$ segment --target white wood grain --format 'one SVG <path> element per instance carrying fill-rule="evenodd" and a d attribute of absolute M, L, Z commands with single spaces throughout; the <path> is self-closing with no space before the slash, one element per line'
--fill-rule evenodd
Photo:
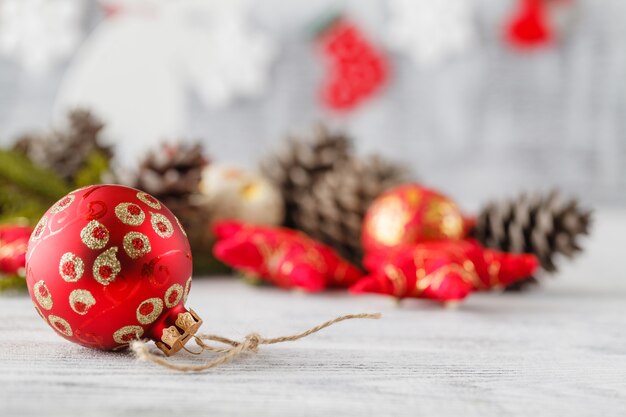
<path fill-rule="evenodd" d="M 36 315 L 27 297 L 0 298 L 0 416 L 200 415 L 351 416 L 574 416 L 623 415 L 626 405 L 626 281 L 622 265 L 626 225 L 626 214 L 603 212 L 598 214 L 594 238 L 587 243 L 587 254 L 537 291 L 522 295 L 477 294 L 456 310 L 446 310 L 428 302 L 408 301 L 397 307 L 388 299 L 377 297 L 352 297 L 340 292 L 309 296 L 267 288 L 252 288 L 234 279 L 195 279 L 189 303 L 205 320 L 204 331 L 237 338 L 253 330 L 269 336 L 293 333 L 342 313 L 380 311 L 385 315 L 382 321 L 344 322 L 299 342 L 262 347 L 258 355 L 248 356 L 202 375 L 172 373 L 135 360 L 126 353 L 101 353 L 70 344 L 54 334 Z M 183 353 L 177 360 L 192 361 L 199 360 Z"/>

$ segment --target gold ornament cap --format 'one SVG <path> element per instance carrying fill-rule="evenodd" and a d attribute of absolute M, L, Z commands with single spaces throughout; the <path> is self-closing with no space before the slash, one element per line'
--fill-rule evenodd
<path fill-rule="evenodd" d="M 173 312 L 168 322 L 173 324 L 163 326 L 159 340 L 156 341 L 156 346 L 168 356 L 172 356 L 183 348 L 190 339 L 193 338 L 203 322 L 194 310 L 190 309 L 187 311 Z"/>

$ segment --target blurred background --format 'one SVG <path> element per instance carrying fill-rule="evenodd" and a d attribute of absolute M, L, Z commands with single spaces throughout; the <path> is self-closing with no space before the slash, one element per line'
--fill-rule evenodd
<path fill-rule="evenodd" d="M 92 110 L 105 125 L 103 140 L 115 149 L 114 165 L 133 169 L 149 148 L 164 140 L 200 141 L 212 159 L 255 168 L 261 157 L 280 147 L 288 132 L 303 132 L 319 120 L 350 135 L 359 154 L 374 153 L 409 165 L 421 181 L 454 196 L 462 206 L 473 209 L 489 198 L 524 191 L 556 187 L 595 206 L 626 204 L 626 2 L 619 0 L 463 0 L 429 1 L 369 0 L 296 2 L 284 0 L 247 1 L 169 0 L 0 0 L 0 146 L 10 146 L 21 134 L 42 131 L 64 124 L 68 108 L 83 107 Z M 325 95 L 334 53 L 324 48 L 323 32 L 339 14 L 372 49 L 386 72 L 353 102 L 339 103 Z"/>

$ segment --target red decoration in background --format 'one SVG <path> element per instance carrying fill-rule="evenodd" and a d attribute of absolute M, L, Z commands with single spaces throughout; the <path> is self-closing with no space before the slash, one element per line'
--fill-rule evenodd
<path fill-rule="evenodd" d="M 330 248 L 294 230 L 283 228 L 254 226 L 232 221 L 225 221 L 217 224 L 214 229 L 217 241 L 214 247 L 214 255 L 223 262 L 250 275 L 262 278 L 282 288 L 296 288 L 311 292 L 320 291 L 330 286 L 348 287 L 355 282 L 363 275 L 358 269 L 340 257 Z"/>
<path fill-rule="evenodd" d="M 125 346 L 134 339 L 146 337 L 159 342 L 169 340 L 174 349 L 175 332 L 183 333 L 187 330 L 186 322 L 179 321 L 181 315 L 189 314 L 184 305 L 191 284 L 192 262 L 189 244 L 183 230 L 175 217 L 164 205 L 148 194 L 128 187 L 109 185 L 96 185 L 77 190 L 62 198 L 45 213 L 33 232 L 29 242 L 26 267 L 28 289 L 37 311 L 56 332 L 70 341 L 89 347 L 109 350 Z"/>
<path fill-rule="evenodd" d="M 362 230 L 362 244 L 367 253 L 403 245 L 410 245 L 421 242 L 445 239 L 460 239 L 465 236 L 467 223 L 457 205 L 447 197 L 435 191 L 416 184 L 407 184 L 392 189 L 379 196 L 370 206 L 364 219 Z"/>
<path fill-rule="evenodd" d="M 563 7 L 572 6 L 573 0 L 520 0 L 519 7 L 506 26 L 506 38 L 509 43 L 515 46 L 525 48 L 540 46 L 551 42 L 558 36 L 557 32 L 563 28 L 558 26 L 559 23 L 564 23 L 558 14 L 563 13 Z"/>
<path fill-rule="evenodd" d="M 379 90 L 385 82 L 388 76 L 388 63 L 383 54 L 372 45 L 355 25 L 342 18 L 335 18 L 321 30 L 318 39 L 322 52 L 329 64 L 327 77 L 322 88 L 322 97 L 325 104 L 332 109 L 341 110 L 347 110 L 355 107 Z"/>
<path fill-rule="evenodd" d="M 525 254 L 520 255 L 505 253 L 483 248 L 474 240 L 447 240 L 449 241 L 430 242 L 409 246 L 400 247 L 367 255 L 364 263 L 371 274 L 365 277 L 350 288 L 352 293 L 364 293 L 371 292 L 391 295 L 400 298 L 412 297 L 433 299 L 439 301 L 455 301 L 462 300 L 473 291 L 483 291 L 506 286 L 532 275 L 538 265 L 538 261 L 533 255 Z"/>
<path fill-rule="evenodd" d="M 22 226 L 0 226 L 0 275 L 23 275 L 25 266 L 25 260 L 28 241 L 33 228 Z"/>
<path fill-rule="evenodd" d="M 523 47 L 534 46 L 547 43 L 552 40 L 553 34 L 548 22 L 548 15 L 545 0 L 521 0 L 520 7 L 507 26 L 507 38 L 511 44 Z"/>

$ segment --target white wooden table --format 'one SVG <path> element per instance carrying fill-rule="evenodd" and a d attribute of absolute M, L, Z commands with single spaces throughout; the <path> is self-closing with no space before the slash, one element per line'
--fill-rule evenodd
<path fill-rule="evenodd" d="M 136 361 L 125 353 L 101 353 L 70 344 L 54 334 L 37 316 L 26 297 L 0 298 L 0 416 L 100 416 L 181 415 L 290 416 L 324 415 L 329 416 L 535 416 L 613 416 L 626 414 L 626 244 L 626 214 L 607 211 L 598 213 L 593 238 L 587 242 L 587 254 L 563 269 L 561 274 L 536 291 L 524 294 L 477 294 L 456 310 L 446 310 L 428 302 L 408 301 L 399 306 L 384 297 L 352 297 L 340 292 L 309 296 L 267 288 L 250 287 L 233 278 L 195 280 L 188 304 L 205 319 L 204 331 L 238 338 L 253 330 L 267 336 L 290 334 L 343 313 L 382 311 L 384 320 L 345 322 L 298 342 L 262 347 L 258 355 L 247 355 L 228 365 L 204 374 L 179 374 Z M 192 355 L 183 354 L 178 360 L 197 361 Z"/>

